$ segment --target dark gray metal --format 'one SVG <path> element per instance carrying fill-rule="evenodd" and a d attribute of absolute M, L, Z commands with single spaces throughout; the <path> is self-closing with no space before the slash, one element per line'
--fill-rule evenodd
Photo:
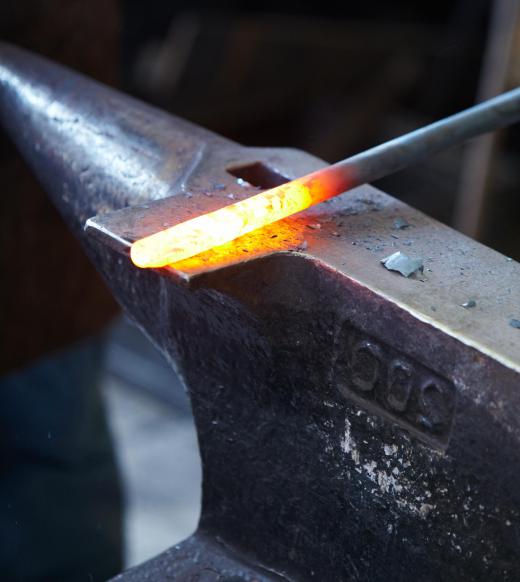
<path fill-rule="evenodd" d="M 121 582 L 139 581 L 338 580 L 517 580 L 520 576 L 520 331 L 509 324 L 520 307 L 520 265 L 436 222 L 367 185 L 291 219 L 240 239 L 225 252 L 212 251 L 175 269 L 138 270 L 127 255 L 132 240 L 197 213 L 211 210 L 256 190 L 238 185 L 225 167 L 260 163 L 291 179 L 321 167 L 323 163 L 299 151 L 243 148 L 22 51 L 3 46 L 0 50 L 0 117 L 61 211 L 74 228 L 123 307 L 178 369 L 191 397 L 203 465 L 203 507 L 198 531 L 193 537 L 155 559 L 117 578 Z M 379 260 L 398 250 L 424 258 L 424 274 L 414 279 L 387 271 Z M 470 296 L 477 304 L 472 310 L 460 307 Z M 411 226 L 395 231 L 397 218 Z"/>
<path fill-rule="evenodd" d="M 404 168 L 423 158 L 431 156 L 454 145 L 458 145 L 469 139 L 485 133 L 497 130 L 520 120 L 520 88 L 517 88 L 463 111 L 375 147 L 330 167 L 341 168 L 349 175 L 353 174 L 357 179 L 357 185 L 373 181 Z"/>
<path fill-rule="evenodd" d="M 329 195 L 334 196 L 354 187 L 367 183 L 372 182 L 403 169 L 423 159 L 482 134 L 497 130 L 520 120 L 520 87 L 458 113 L 350 157 L 303 178 L 303 182 L 319 179 L 328 184 Z"/>

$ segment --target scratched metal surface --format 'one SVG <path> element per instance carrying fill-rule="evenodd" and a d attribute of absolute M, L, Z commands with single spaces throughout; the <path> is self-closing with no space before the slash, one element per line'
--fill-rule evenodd
<path fill-rule="evenodd" d="M 442 579 L 515 580 L 520 577 L 520 445 L 520 332 L 508 324 L 519 308 L 520 266 L 368 186 L 176 268 L 139 271 L 128 260 L 129 241 L 193 214 L 220 206 L 256 190 L 240 187 L 225 166 L 261 161 L 289 178 L 313 170 L 323 162 L 293 150 L 248 150 L 13 48 L 0 49 L 0 117 L 127 312 L 166 355 L 179 372 L 192 400 L 203 464 L 203 508 L 198 534 L 180 546 L 118 579 L 167 581 L 175 570 L 184 572 L 179 580 L 249 579 L 241 573 L 258 567 L 289 580 L 438 580 Z M 379 260 L 397 250 L 424 258 L 426 270 L 417 280 L 386 271 Z M 394 230 L 395 218 L 406 219 L 410 228 Z M 471 310 L 460 306 L 469 298 L 477 302 Z"/>
<path fill-rule="evenodd" d="M 363 186 L 284 221 L 243 237 L 233 243 L 170 267 L 173 271 L 192 284 L 204 274 L 284 251 L 292 251 L 302 257 L 318 261 L 378 292 L 416 316 L 468 344 L 474 346 L 508 366 L 520 371 L 520 333 L 508 323 L 512 319 L 520 317 L 520 264 L 430 218 L 382 192 L 368 186 Z M 129 208 L 118 213 L 90 220 L 87 228 L 111 231 L 109 236 L 121 239 L 123 249 L 135 240 L 164 228 L 234 201 L 226 197 L 231 193 L 236 200 L 247 195 L 239 185 L 230 183 L 224 192 L 205 189 L 212 196 L 202 195 L 193 200 L 182 196 L 150 204 L 145 208 Z M 416 278 L 404 278 L 383 268 L 379 260 L 399 250 L 409 256 L 424 258 L 425 274 Z M 394 220 L 403 218 L 410 226 L 404 229 L 396 229 Z M 469 300 L 475 300 L 476 306 L 468 310 L 461 306 Z M 245 148 L 244 158 L 251 154 Z M 294 172 L 285 172 L 291 178 Z"/>

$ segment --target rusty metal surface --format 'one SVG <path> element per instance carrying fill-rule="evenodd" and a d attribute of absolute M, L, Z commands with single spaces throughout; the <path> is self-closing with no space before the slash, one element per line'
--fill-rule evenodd
<path fill-rule="evenodd" d="M 1 48 L 2 119 L 56 203 L 83 240 L 90 255 L 128 313 L 160 347 L 180 373 L 189 392 L 196 421 L 203 466 L 203 507 L 198 533 L 184 545 L 118 578 L 122 580 L 171 580 L 168 568 L 178 570 L 177 580 L 249 580 L 243 569 L 260 567 L 287 580 L 518 579 L 520 539 L 520 419 L 520 332 L 508 323 L 520 310 L 520 265 L 434 221 L 367 185 L 286 221 L 172 269 L 138 270 L 128 260 L 129 242 L 198 212 L 210 210 L 252 191 L 226 172 L 226 167 L 260 161 L 289 178 L 314 170 L 323 163 L 299 151 L 246 149 L 14 49 Z M 397 250 L 423 258 L 426 272 L 413 280 L 385 270 L 379 260 Z M 461 307 L 468 300 L 476 301 L 472 309 Z M 232 558 L 220 549 L 232 548 Z"/>

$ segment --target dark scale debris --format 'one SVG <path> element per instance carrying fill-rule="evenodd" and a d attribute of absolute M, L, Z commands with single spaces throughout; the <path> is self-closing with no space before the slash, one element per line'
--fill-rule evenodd
<path fill-rule="evenodd" d="M 370 211 L 376 211 L 380 210 L 380 206 L 379 203 L 373 200 L 369 199 L 364 199 L 360 201 L 366 206 L 369 207 Z"/>
<path fill-rule="evenodd" d="M 411 227 L 411 225 L 404 219 L 400 217 L 399 217 L 395 219 L 394 220 L 394 229 L 399 230 L 403 230 Z"/>
<path fill-rule="evenodd" d="M 420 258 L 411 258 L 399 251 L 381 260 L 381 263 L 389 270 L 398 272 L 405 277 L 409 277 L 418 272 L 423 272 L 424 268 L 423 260 Z"/>
<path fill-rule="evenodd" d="M 518 319 L 512 318 L 511 320 L 510 318 L 509 325 L 512 327 L 516 329 L 520 329 L 520 319 Z"/>
<path fill-rule="evenodd" d="M 466 309 L 474 308 L 477 305 L 475 300 L 471 299 L 462 304 L 461 306 Z"/>

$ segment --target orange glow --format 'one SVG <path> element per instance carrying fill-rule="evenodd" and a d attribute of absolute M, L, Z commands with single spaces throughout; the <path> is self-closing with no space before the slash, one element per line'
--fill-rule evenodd
<path fill-rule="evenodd" d="M 131 260 L 139 267 L 161 267 L 178 262 L 233 240 L 252 231 L 294 214 L 324 200 L 337 192 L 328 188 L 324 178 L 311 175 L 263 192 L 220 209 L 179 224 L 134 242 L 131 248 Z"/>

